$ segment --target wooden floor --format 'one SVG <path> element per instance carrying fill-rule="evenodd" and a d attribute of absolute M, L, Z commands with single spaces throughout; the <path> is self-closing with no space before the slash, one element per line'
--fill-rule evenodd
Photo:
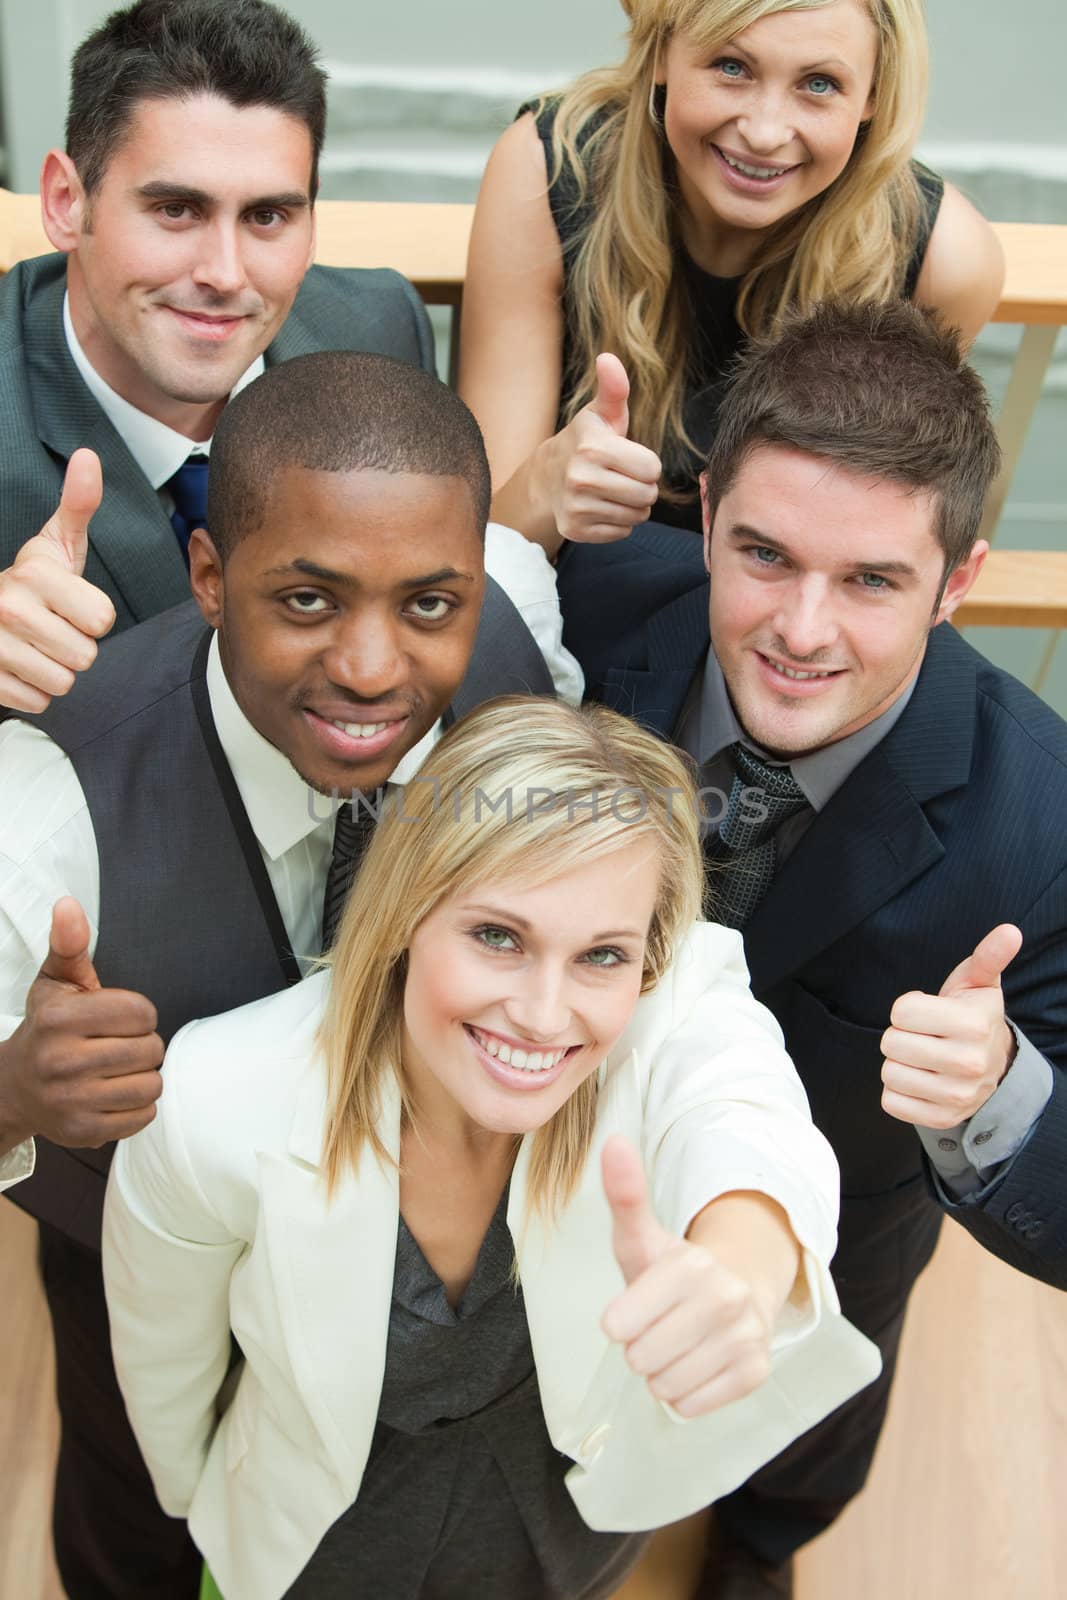
<path fill-rule="evenodd" d="M 1063 1489 L 1067 1444 L 1067 1298 L 1018 1275 L 981 1251 L 960 1229 L 946 1224 L 937 1257 L 914 1295 L 890 1417 L 868 1488 L 830 1532 L 803 1554 L 798 1563 L 798 1600 L 939 1600 L 945 1596 L 995 1596 L 999 1600 L 1061 1600 L 1067 1593 L 1067 1522 Z M 51 1558 L 48 1530 L 51 1465 L 56 1437 L 48 1321 L 35 1273 L 35 1227 L 11 1204 L 0 1203 L 0 1572 L 0 1600 L 64 1600 Z M 618 1600 L 687 1600 L 699 1546 L 700 1529 L 684 1525 L 661 1534 L 645 1568 L 627 1583 Z"/>

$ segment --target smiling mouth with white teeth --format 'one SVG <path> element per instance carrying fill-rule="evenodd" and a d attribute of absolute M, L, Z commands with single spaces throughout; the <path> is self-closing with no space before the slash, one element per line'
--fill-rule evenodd
<path fill-rule="evenodd" d="M 839 669 L 808 670 L 789 668 L 765 656 L 763 658 L 772 669 L 780 675 L 792 680 L 803 681 L 829 678 L 838 674 Z"/>
<path fill-rule="evenodd" d="M 560 1047 L 553 1051 L 526 1051 L 506 1044 L 496 1036 L 467 1024 L 468 1030 L 487 1054 L 514 1069 L 530 1072 L 547 1071 L 557 1066 L 564 1057 L 579 1047 L 575 1046 Z"/>
<path fill-rule="evenodd" d="M 741 161 L 729 155 L 719 147 L 715 146 L 716 151 L 730 167 L 748 178 L 765 180 L 778 177 L 792 169 L 790 165 L 774 167 L 752 165 Z"/>
<path fill-rule="evenodd" d="M 329 719 L 332 725 L 336 727 L 352 738 L 369 738 L 390 726 L 391 722 L 381 722 L 365 724 L 353 722 L 345 722 Z"/>

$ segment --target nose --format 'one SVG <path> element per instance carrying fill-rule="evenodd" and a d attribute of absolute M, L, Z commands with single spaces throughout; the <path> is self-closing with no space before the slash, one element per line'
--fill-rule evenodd
<path fill-rule="evenodd" d="M 835 646 L 838 631 L 826 585 L 816 574 L 809 574 L 789 585 L 780 598 L 779 607 L 774 619 L 774 628 L 786 651 L 797 660 L 804 660 Z"/>
<path fill-rule="evenodd" d="M 561 963 L 547 959 L 538 959 L 524 968 L 504 1006 L 509 1022 L 521 1036 L 542 1044 L 549 1044 L 562 1039 L 572 1020 L 572 1012 L 567 993 L 567 980 Z"/>
<path fill-rule="evenodd" d="M 361 609 L 350 616 L 339 619 L 323 659 L 324 666 L 331 683 L 367 701 L 383 700 L 405 685 L 408 677 L 407 659 L 400 645 L 394 618 L 377 611 Z"/>
<path fill-rule="evenodd" d="M 248 281 L 244 264 L 240 225 L 236 219 L 219 217 L 201 230 L 199 235 L 200 251 L 193 272 L 194 281 L 221 296 L 233 295 L 241 291 Z"/>
<path fill-rule="evenodd" d="M 785 94 L 779 88 L 769 85 L 757 85 L 746 99 L 744 108 L 737 120 L 738 128 L 751 153 L 770 157 L 775 154 L 791 141 L 794 131 L 789 119 Z"/>

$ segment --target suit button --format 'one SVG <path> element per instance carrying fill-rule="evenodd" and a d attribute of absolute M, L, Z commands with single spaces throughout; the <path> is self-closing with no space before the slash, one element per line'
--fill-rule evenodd
<path fill-rule="evenodd" d="M 981 1145 L 987 1143 L 993 1137 L 994 1129 L 976 1134 L 973 1142 L 977 1145 Z"/>
<path fill-rule="evenodd" d="M 611 1424 L 604 1423 L 592 1429 L 582 1441 L 579 1450 L 580 1457 L 586 1464 L 590 1464 L 601 1452 L 611 1431 Z"/>
<path fill-rule="evenodd" d="M 942 1136 L 937 1142 L 939 1149 L 946 1152 L 956 1151 L 958 1148 L 958 1141 L 946 1136 Z"/>
<path fill-rule="evenodd" d="M 1026 1228 L 1021 1230 L 1028 1239 L 1034 1240 L 1041 1236 L 1044 1230 L 1044 1225 L 1042 1221 L 1038 1220 L 1033 1220 Z"/>
<path fill-rule="evenodd" d="M 1022 1202 L 1014 1202 L 1005 1215 L 1005 1220 L 1010 1224 L 1016 1223 L 1025 1212 L 1025 1207 Z"/>

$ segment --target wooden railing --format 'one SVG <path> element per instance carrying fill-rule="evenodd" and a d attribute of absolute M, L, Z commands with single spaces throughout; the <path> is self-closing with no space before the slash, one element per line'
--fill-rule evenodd
<path fill-rule="evenodd" d="M 1052 356 L 1057 334 L 1067 320 L 1067 225 L 994 224 L 1007 258 L 1006 282 L 994 321 L 1024 326 L 998 423 L 1004 454 L 1004 467 L 989 497 L 983 533 L 991 539 L 999 521 Z M 415 284 L 427 304 L 452 308 L 452 352 L 456 352 L 472 207 L 468 205 L 325 201 L 318 204 L 318 262 L 331 266 L 395 267 Z M 1067 627 L 1067 550 L 1037 552 L 993 549 L 976 586 L 956 616 L 961 625 L 1023 626 L 1053 629 L 1035 685 L 1040 691 L 1048 672 L 1059 631 Z M 22 258 L 50 249 L 41 227 L 37 196 L 0 191 L 0 272 Z"/>

